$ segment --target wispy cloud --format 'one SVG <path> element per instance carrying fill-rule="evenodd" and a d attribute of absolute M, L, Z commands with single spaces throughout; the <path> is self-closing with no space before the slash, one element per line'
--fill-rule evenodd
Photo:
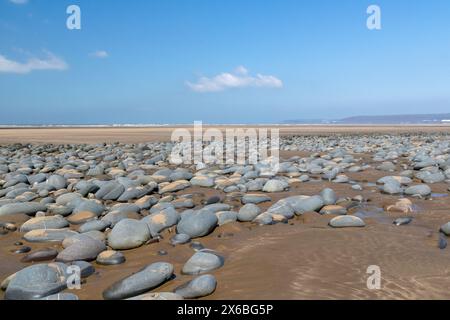
<path fill-rule="evenodd" d="M 109 55 L 107 51 L 101 50 L 97 50 L 99 51 L 95 51 L 91 53 L 90 52 L 90 56 L 96 58 L 107 58 Z"/>
<path fill-rule="evenodd" d="M 198 92 L 216 92 L 223 91 L 227 89 L 250 87 L 257 87 L 280 88 L 283 86 L 283 82 L 275 76 L 269 75 L 256 74 L 255 76 L 250 75 L 247 69 L 243 66 L 239 66 L 232 73 L 222 73 L 210 78 L 206 77 L 201 77 L 194 83 L 186 82 L 187 86 L 192 90 Z"/>
<path fill-rule="evenodd" d="M 29 1 L 27 0 L 8 0 L 12 3 L 17 4 L 25 4 Z"/>
<path fill-rule="evenodd" d="M 66 70 L 68 67 L 67 63 L 62 59 L 56 56 L 50 52 L 45 52 L 45 57 L 43 58 L 32 57 L 24 62 L 15 61 L 8 58 L 0 54 L 0 73 L 8 73 L 25 74 L 29 73 L 33 71 L 42 70 L 55 70 L 59 71 Z"/>

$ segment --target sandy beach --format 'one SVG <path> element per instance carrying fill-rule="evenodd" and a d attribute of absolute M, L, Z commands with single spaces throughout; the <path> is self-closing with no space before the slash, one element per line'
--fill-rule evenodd
<path fill-rule="evenodd" d="M 218 184 L 217 166 L 212 166 L 205 171 L 216 177 L 215 187 L 192 186 L 164 194 L 154 191 L 147 194 L 155 196 L 158 201 L 167 196 L 171 199 L 192 199 L 195 211 L 204 207 L 207 199 L 216 196 L 234 212 L 239 212 L 243 205 L 241 197 L 247 193 L 268 195 L 271 199 L 257 204 L 263 214 L 282 199 L 300 195 L 315 196 L 326 188 L 332 189 L 339 200 L 336 205 L 345 210 L 347 216 L 357 216 L 364 220 L 364 228 L 331 228 L 329 222 L 340 214 L 318 214 L 322 207 L 297 214 L 281 223 L 264 225 L 260 223 L 234 221 L 218 226 L 210 234 L 192 240 L 217 253 L 224 259 L 224 265 L 212 271 L 218 283 L 215 291 L 203 299 L 449 299 L 450 250 L 440 247 L 440 227 L 449 221 L 450 200 L 448 178 L 427 184 L 431 187 L 431 193 L 420 197 L 380 192 L 379 179 L 388 176 L 401 176 L 406 169 L 413 169 L 412 153 L 418 154 L 420 147 L 428 152 L 437 148 L 445 150 L 446 134 L 450 134 L 450 126 L 399 126 L 394 129 L 386 126 L 301 126 L 280 128 L 281 134 L 288 142 L 286 146 L 296 144 L 295 137 L 323 138 L 318 143 L 325 144 L 337 134 L 348 137 L 342 141 L 342 148 L 352 141 L 360 139 L 378 139 L 371 152 L 354 153 L 355 149 L 346 151 L 350 163 L 341 173 L 347 177 L 349 182 L 341 183 L 322 177 L 327 171 L 301 171 L 303 161 L 311 161 L 313 152 L 301 150 L 283 150 L 280 155 L 282 162 L 296 163 L 296 174 L 280 173 L 274 178 L 289 182 L 285 191 L 229 191 Z M 96 272 L 82 281 L 81 290 L 64 290 L 82 299 L 103 299 L 102 295 L 112 284 L 153 263 L 166 262 L 173 264 L 175 277 L 151 292 L 172 292 L 193 277 L 180 272 L 184 264 L 195 252 L 189 244 L 172 246 L 170 240 L 178 230 L 174 225 L 161 230 L 159 241 L 127 250 L 119 250 L 127 258 L 125 263 L 107 266 L 91 261 Z M 13 129 L 0 129 L 0 142 L 5 149 L 11 143 L 59 144 L 88 144 L 120 142 L 131 144 L 161 141 L 168 141 L 172 128 L 115 128 Z M 9 231 L 0 236 L 0 280 L 30 265 L 21 261 L 25 254 L 12 253 L 18 241 L 30 247 L 32 252 L 51 247 L 61 253 L 61 243 L 49 242 L 32 242 L 24 240 L 24 232 Z M 86 179 L 111 180 L 118 179 L 110 172 L 98 177 L 79 175 L 67 176 L 68 184 L 60 190 L 50 189 L 47 198 L 55 199 L 68 192 L 75 192 L 73 183 Z M 373 156 L 382 149 L 395 150 L 397 134 L 413 144 L 393 158 L 382 161 Z M 373 264 L 381 268 L 381 288 L 376 290 L 367 288 L 367 268 Z M 18 227 L 34 216 L 24 214 L 0 215 L 0 222 L 14 223 Z M 337 144 L 318 153 L 325 159 L 333 160 L 331 166 L 342 163 L 343 156 L 333 154 L 341 145 Z M 118 176 L 125 177 L 135 170 L 143 170 L 146 177 L 153 175 L 159 167 L 139 165 Z M 396 204 L 402 197 L 411 200 L 411 207 L 404 212 L 386 209 Z M 107 209 L 118 203 L 134 204 L 138 199 L 120 200 L 101 200 Z M 126 215 L 132 219 L 140 219 L 151 214 L 148 208 Z M 399 226 L 392 223 L 396 218 L 412 217 L 412 223 Z M 119 146 L 131 156 L 140 152 L 131 145 Z M 405 187 L 424 183 L 415 176 L 415 171 Z M 390 162 L 394 168 L 391 172 L 378 166 Z M 91 165 L 109 162 L 95 157 L 91 160 Z M 71 174 L 82 171 L 71 163 Z M 85 199 L 102 199 L 90 192 Z M 300 174 L 308 174 L 309 180 L 299 181 Z M 79 230 L 80 224 L 70 224 L 70 230 Z M 177 168 L 167 163 L 161 163 L 161 168 Z M 60 154 L 56 150 L 45 152 L 45 148 L 38 153 Z M 365 168 L 360 170 L 348 170 L 351 165 Z M 32 202 L 38 202 L 44 198 L 42 193 Z M 7 152 L 3 149 L 2 157 L 8 160 Z M 158 182 L 160 190 L 168 182 Z M 227 178 L 241 178 L 241 173 Z M 50 209 L 44 216 L 54 216 Z M 27 174 L 36 175 L 41 168 Z M 112 211 L 106 209 L 99 218 Z M 29 192 L 39 192 L 30 186 Z M 187 166 L 194 174 L 197 169 Z M 110 166 L 114 168 L 118 165 L 113 161 Z M 0 200 L 11 199 L 5 195 Z M 112 231 L 107 228 L 106 235 Z M 381 141 L 386 141 L 384 148 Z"/>

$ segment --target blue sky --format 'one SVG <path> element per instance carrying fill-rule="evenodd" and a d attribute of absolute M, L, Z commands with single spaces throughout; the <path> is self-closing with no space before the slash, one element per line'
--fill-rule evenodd
<path fill-rule="evenodd" d="M 450 0 L 371 0 L 262 1 L 258 0 L 82 0 L 0 0 L 0 124 L 34 124 L 49 123 L 70 124 L 127 123 L 191 123 L 196 120 L 212 123 L 239 123 L 276 122 L 291 119 L 339 118 L 354 115 L 450 112 Z M 367 30 L 367 7 L 372 4 L 380 5 L 382 15 L 382 30 Z M 67 30 L 66 25 L 66 8 L 73 3 L 81 8 L 81 30 Z"/>

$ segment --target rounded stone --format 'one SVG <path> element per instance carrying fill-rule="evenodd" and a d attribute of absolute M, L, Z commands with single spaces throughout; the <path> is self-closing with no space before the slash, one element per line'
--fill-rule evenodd
<path fill-rule="evenodd" d="M 163 262 L 157 262 L 145 267 L 136 273 L 115 283 L 103 292 L 103 297 L 109 300 L 130 298 L 151 290 L 159 286 L 170 279 L 173 275 L 173 268 L 172 264 Z"/>
<path fill-rule="evenodd" d="M 288 185 L 286 182 L 279 180 L 272 179 L 272 180 L 267 181 L 264 186 L 262 191 L 270 193 L 277 192 L 281 192 L 285 190 L 288 186 Z"/>
<path fill-rule="evenodd" d="M 188 214 L 183 215 L 177 226 L 177 233 L 188 234 L 191 238 L 195 238 L 205 236 L 212 232 L 218 223 L 218 219 L 215 214 L 207 210 L 201 210 L 199 211 L 194 211 Z"/>
<path fill-rule="evenodd" d="M 22 258 L 21 261 L 26 263 L 31 262 L 39 262 L 43 261 L 52 260 L 58 255 L 58 251 L 54 249 L 50 248 L 44 248 L 30 253 Z"/>
<path fill-rule="evenodd" d="M 101 265 L 116 265 L 124 263 L 126 260 L 125 256 L 120 252 L 111 250 L 107 250 L 102 252 L 97 256 L 96 262 Z"/>
<path fill-rule="evenodd" d="M 10 252 L 12 253 L 19 254 L 27 253 L 31 251 L 31 247 L 27 246 L 23 246 L 16 249 L 12 249 Z"/>
<path fill-rule="evenodd" d="M 248 203 L 241 207 L 237 215 L 237 219 L 242 222 L 248 222 L 252 221 L 261 213 L 261 209 L 256 205 L 252 203 Z"/>
<path fill-rule="evenodd" d="M 210 295 L 215 291 L 217 284 L 216 278 L 212 275 L 206 274 L 208 275 L 203 275 L 199 276 L 188 282 L 178 287 L 174 290 L 175 294 L 179 295 L 186 299 L 191 299 L 198 298 Z"/>
<path fill-rule="evenodd" d="M 222 267 L 224 263 L 224 259 L 218 255 L 208 252 L 198 251 L 186 262 L 182 269 L 183 274 L 193 275 L 205 273 Z"/>
<path fill-rule="evenodd" d="M 185 234 L 176 234 L 170 239 L 170 243 L 173 245 L 184 244 L 190 242 L 191 239 L 189 235 Z"/>
<path fill-rule="evenodd" d="M 440 231 L 446 235 L 446 236 L 450 236 L 450 222 L 449 222 L 445 224 L 440 227 Z"/>
<path fill-rule="evenodd" d="M 48 264 L 38 264 L 27 267 L 17 272 L 8 284 L 5 294 L 5 300 L 30 300 L 39 299 L 59 292 L 66 288 L 66 265 L 58 263 L 52 263 Z"/>
<path fill-rule="evenodd" d="M 80 226 L 78 230 L 80 233 L 84 233 L 92 231 L 103 231 L 111 225 L 112 224 L 108 221 L 104 220 L 93 220 L 86 222 Z"/>
<path fill-rule="evenodd" d="M 71 245 L 60 252 L 56 258 L 57 261 L 65 262 L 82 261 L 90 261 L 95 260 L 98 254 L 106 249 L 105 244 L 101 241 L 89 237 L 83 240 L 75 242 Z"/>
<path fill-rule="evenodd" d="M 405 194 L 413 196 L 427 196 L 431 194 L 431 188 L 427 185 L 423 184 L 421 185 L 417 185 L 409 187 L 405 190 Z"/>
<path fill-rule="evenodd" d="M 225 224 L 237 221 L 237 213 L 233 211 L 219 211 L 221 212 L 217 212 L 216 215 L 218 219 L 218 225 L 221 226 Z"/>
<path fill-rule="evenodd" d="M 61 216 L 58 215 L 54 216 L 48 216 L 38 217 L 32 218 L 25 222 L 20 228 L 20 232 L 27 232 L 32 230 L 43 229 L 60 229 L 68 227 L 69 223 Z"/>
<path fill-rule="evenodd" d="M 330 226 L 335 228 L 356 227 L 365 227 L 365 223 L 364 222 L 361 218 L 354 216 L 350 216 L 346 215 L 348 216 L 339 216 L 332 219 L 329 223 Z"/>
<path fill-rule="evenodd" d="M 116 250 L 125 250 L 129 249 L 136 248 L 146 243 L 150 238 L 150 231 L 146 223 L 137 220 L 129 219 L 123 219 L 116 224 L 112 230 L 108 235 L 107 240 L 110 247 Z"/>

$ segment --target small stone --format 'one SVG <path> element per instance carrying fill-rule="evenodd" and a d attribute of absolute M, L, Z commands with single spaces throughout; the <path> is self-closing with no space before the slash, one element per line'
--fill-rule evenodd
<path fill-rule="evenodd" d="M 168 254 L 168 252 L 164 250 L 159 250 L 158 253 L 158 255 L 163 256 Z"/>
<path fill-rule="evenodd" d="M 190 245 L 191 248 L 195 250 L 193 251 L 199 251 L 204 249 L 205 247 L 199 242 L 192 242 Z"/>
<path fill-rule="evenodd" d="M 26 253 L 31 251 L 31 248 L 27 246 L 23 246 L 17 249 L 13 249 L 10 251 L 11 253 L 20 254 Z"/>
<path fill-rule="evenodd" d="M 69 226 L 69 223 L 61 216 L 57 215 L 55 216 L 50 216 L 38 217 L 30 219 L 23 224 L 20 228 L 20 232 L 27 232 L 32 230 L 43 229 L 60 229 L 65 228 Z"/>
<path fill-rule="evenodd" d="M 59 263 L 51 263 L 49 264 L 38 264 L 27 267 L 17 272 L 14 277 L 10 280 L 5 293 L 5 300 L 24 300 L 39 299 L 59 292 L 66 288 L 66 265 Z"/>
<path fill-rule="evenodd" d="M 58 251 L 54 249 L 50 248 L 44 248 L 30 253 L 22 258 L 21 261 L 22 262 L 26 263 L 31 262 L 39 262 L 43 261 L 52 260 L 58 255 Z"/>
<path fill-rule="evenodd" d="M 101 252 L 97 257 L 96 262 L 101 265 L 116 265 L 124 263 L 126 260 L 125 256 L 120 252 L 112 250 L 108 250 Z"/>
<path fill-rule="evenodd" d="M 401 217 L 403 218 L 398 218 L 394 220 L 393 224 L 397 226 L 406 225 L 412 222 L 413 219 L 409 217 Z"/>
<path fill-rule="evenodd" d="M 218 219 L 215 214 L 207 210 L 200 210 L 198 211 L 194 211 L 188 214 L 182 216 L 177 226 L 177 233 L 188 234 L 191 238 L 195 238 L 205 236 L 212 232 L 218 223 Z"/>
<path fill-rule="evenodd" d="M 424 185 L 418 185 L 412 186 L 408 188 L 405 190 L 405 194 L 413 196 L 427 196 L 431 194 L 431 189 L 428 185 Z"/>
<path fill-rule="evenodd" d="M 365 223 L 364 222 L 361 218 L 355 216 L 351 216 L 345 215 L 347 216 L 339 216 L 332 219 L 329 223 L 330 226 L 335 228 L 356 227 L 365 227 Z"/>
<path fill-rule="evenodd" d="M 170 243 L 173 245 L 184 244 L 190 242 L 190 236 L 186 234 L 176 234 L 171 238 Z"/>
<path fill-rule="evenodd" d="M 252 221 L 261 213 L 261 209 L 256 205 L 252 203 L 247 203 L 249 204 L 244 205 L 239 211 L 237 215 L 237 219 L 242 222 L 248 222 Z"/>
<path fill-rule="evenodd" d="M 135 296 L 151 290 L 159 286 L 170 279 L 173 274 L 173 267 L 171 264 L 163 262 L 160 262 L 151 264 L 132 275 L 115 283 L 103 292 L 103 297 L 108 300 L 115 299 L 123 299 Z"/>

